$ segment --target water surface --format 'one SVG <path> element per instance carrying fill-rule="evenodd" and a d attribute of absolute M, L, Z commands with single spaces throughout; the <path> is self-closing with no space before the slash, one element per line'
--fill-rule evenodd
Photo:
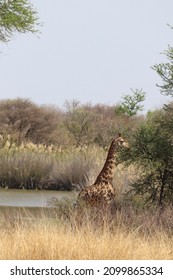
<path fill-rule="evenodd" d="M 4 189 L 0 189 L 0 206 L 7 206 L 12 207 L 10 206 L 17 207 L 48 207 L 49 203 L 52 198 L 56 198 L 60 200 L 67 198 L 70 199 L 75 199 L 76 195 L 77 195 L 76 192 L 66 191 L 59 191 L 39 190 L 30 190 Z"/>

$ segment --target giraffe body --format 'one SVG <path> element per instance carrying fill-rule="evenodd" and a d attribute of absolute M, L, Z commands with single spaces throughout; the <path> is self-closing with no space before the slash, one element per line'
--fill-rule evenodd
<path fill-rule="evenodd" d="M 106 207 L 112 203 L 114 199 L 115 195 L 115 191 L 111 183 L 107 182 L 103 182 L 100 184 L 94 184 L 89 186 L 84 189 L 79 193 L 78 200 L 82 202 L 85 206 L 98 207 Z"/>
<path fill-rule="evenodd" d="M 115 198 L 116 192 L 113 186 L 113 180 L 115 168 L 117 164 L 116 159 L 116 154 L 119 146 L 126 147 L 128 147 L 128 145 L 123 139 L 120 134 L 119 137 L 115 138 L 112 142 L 109 149 L 107 157 L 105 163 L 94 184 L 86 187 L 80 192 L 77 198 L 77 204 L 82 202 L 82 205 L 95 207 L 100 208 L 105 208 L 112 204 L 113 203 Z"/>

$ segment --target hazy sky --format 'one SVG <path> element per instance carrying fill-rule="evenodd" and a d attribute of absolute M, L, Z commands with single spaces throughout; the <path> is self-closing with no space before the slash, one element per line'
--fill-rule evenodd
<path fill-rule="evenodd" d="M 165 61 L 165 56 L 161 54 L 169 45 L 173 46 L 173 31 L 166 24 L 173 25 L 173 0 L 167 0 L 45 0 L 31 0 L 39 13 L 40 21 L 44 23 L 40 29 L 41 33 L 38 37 L 30 34 L 18 35 L 7 45 L 0 45 L 0 78 L 1 84 L 0 99 L 22 97 L 30 99 L 38 104 L 54 104 L 60 107 L 64 104 L 65 100 L 77 99 L 83 103 L 89 102 L 93 104 L 102 103 L 113 105 L 120 101 L 123 95 L 131 93 L 130 88 L 137 89 L 143 89 L 147 94 L 147 99 L 145 103 L 145 110 L 158 108 L 169 99 L 160 94 L 156 84 L 162 82 L 157 73 L 150 68 L 155 64 Z"/>

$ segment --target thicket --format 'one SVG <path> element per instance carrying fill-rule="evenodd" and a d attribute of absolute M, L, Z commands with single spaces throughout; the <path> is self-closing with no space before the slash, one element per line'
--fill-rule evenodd
<path fill-rule="evenodd" d="M 143 120 L 143 116 L 135 116 L 132 118 L 125 114 L 120 114 L 116 113 L 115 106 L 110 106 L 99 104 L 93 106 L 92 104 L 80 104 L 80 102 L 73 100 L 65 103 L 64 110 L 57 107 L 45 105 L 39 106 L 28 99 L 17 98 L 13 100 L 0 100 L 0 134 L 6 139 L 9 134 L 14 143 L 20 144 L 29 141 L 37 144 L 54 145 L 64 147 L 74 146 L 79 147 L 92 144 L 93 145 L 97 145 L 103 147 L 108 146 L 110 142 L 120 130 L 124 136 L 129 136 L 139 125 Z"/>
<path fill-rule="evenodd" d="M 158 112 L 152 113 L 146 118 L 146 122 L 139 127 L 132 136 L 130 140 L 130 149 L 125 154 L 122 150 L 120 156 L 122 161 L 128 166 L 132 164 L 140 171 L 138 175 L 133 178 L 130 182 L 131 189 L 129 192 L 132 196 L 136 196 L 141 197 L 141 200 L 146 203 L 149 202 L 154 203 L 160 205 L 173 203 L 173 150 L 172 133 L 172 129 L 170 129 L 170 125 L 173 121 L 173 110 L 170 117 L 170 111 L 164 108 Z M 167 119 L 169 114 L 169 122 Z"/>

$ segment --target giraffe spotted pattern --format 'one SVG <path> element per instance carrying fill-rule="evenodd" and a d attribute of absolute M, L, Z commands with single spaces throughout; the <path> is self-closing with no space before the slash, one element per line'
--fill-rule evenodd
<path fill-rule="evenodd" d="M 119 137 L 115 138 L 112 142 L 109 149 L 107 157 L 105 163 L 94 184 L 86 187 L 78 194 L 77 201 L 77 205 L 81 204 L 87 206 L 92 206 L 100 208 L 106 207 L 112 204 L 113 203 L 116 195 L 116 192 L 113 186 L 113 179 L 116 165 L 117 165 L 116 159 L 116 155 L 119 148 L 120 147 L 128 148 L 128 145 L 121 136 L 119 133 Z"/>

